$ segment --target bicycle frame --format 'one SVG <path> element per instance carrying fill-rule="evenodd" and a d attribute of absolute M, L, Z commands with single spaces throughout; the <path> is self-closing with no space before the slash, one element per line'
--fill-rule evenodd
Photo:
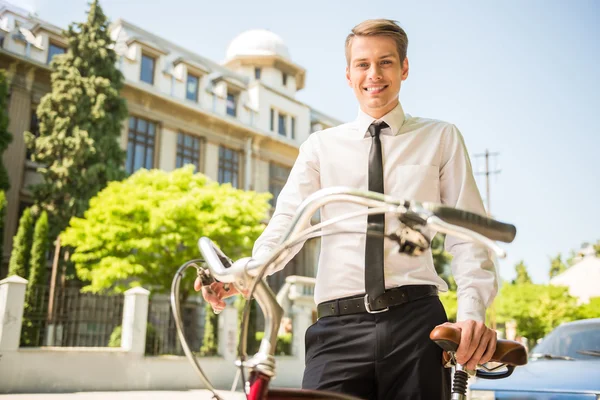
<path fill-rule="evenodd" d="M 265 333 L 257 353 L 246 361 L 246 340 L 249 310 L 248 303 L 244 313 L 240 338 L 239 359 L 236 363 L 241 369 L 242 374 L 245 367 L 250 369 L 250 377 L 245 390 L 248 400 L 260 400 L 277 397 L 286 398 L 337 398 L 350 399 L 351 397 L 332 393 L 313 391 L 289 391 L 283 390 L 269 391 L 270 380 L 276 375 L 274 356 L 277 338 L 277 333 L 284 311 L 277 302 L 276 297 L 263 279 L 264 275 L 271 269 L 277 269 L 290 253 L 293 247 L 309 239 L 321 236 L 321 229 L 345 219 L 367 214 L 387 213 L 400 217 L 410 214 L 411 220 L 420 226 L 482 244 L 493 251 L 500 258 L 505 257 L 505 252 L 492 240 L 472 230 L 448 223 L 432 212 L 433 204 L 399 200 L 383 194 L 340 187 L 320 190 L 307 198 L 300 206 L 288 230 L 278 247 L 274 249 L 267 260 L 249 260 L 233 263 L 208 237 L 199 238 L 198 245 L 207 266 L 199 265 L 202 260 L 193 260 L 186 263 L 179 268 L 173 281 L 171 293 L 171 303 L 178 333 L 184 351 L 207 388 L 213 392 L 214 398 L 221 399 L 197 362 L 184 336 L 179 303 L 179 285 L 186 268 L 196 268 L 199 272 L 204 268 L 209 268 L 211 277 L 218 281 L 233 284 L 241 293 L 246 292 L 248 298 L 255 298 L 262 310 L 265 317 Z M 311 227 L 308 222 L 319 208 L 334 202 L 349 202 L 368 207 L 364 211 L 352 213 L 320 223 Z M 333 233 L 345 233 L 341 231 Z"/>

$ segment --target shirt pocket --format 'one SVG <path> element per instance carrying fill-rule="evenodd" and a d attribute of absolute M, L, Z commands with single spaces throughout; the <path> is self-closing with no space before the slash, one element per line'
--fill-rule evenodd
<path fill-rule="evenodd" d="M 394 167 L 391 172 L 390 182 L 390 194 L 395 197 L 406 200 L 415 200 L 421 202 L 433 202 L 440 203 L 440 190 L 439 167 L 430 165 L 400 165 Z"/>

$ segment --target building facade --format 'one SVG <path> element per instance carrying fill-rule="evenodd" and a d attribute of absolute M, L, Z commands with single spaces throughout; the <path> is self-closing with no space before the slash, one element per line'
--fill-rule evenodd
<path fill-rule="evenodd" d="M 287 47 L 280 37 L 269 31 L 257 29 L 242 33 L 231 41 L 224 62 L 218 63 L 174 44 L 120 18 L 110 26 L 119 67 L 127 82 L 121 94 L 127 101 L 129 116 L 122 126 L 121 145 L 127 152 L 126 171 L 130 174 L 141 168 L 158 168 L 169 171 L 190 163 L 195 165 L 198 171 L 221 183 L 228 182 L 240 189 L 272 193 L 274 204 L 296 158 L 300 144 L 314 131 L 342 123 L 295 99 L 295 94 L 305 86 L 306 70 L 292 61 Z M 9 174 L 11 188 L 7 195 L 8 205 L 2 242 L 4 257 L 0 278 L 5 276 L 13 240 L 21 213 L 32 201 L 29 186 L 40 179 L 25 147 L 23 131 L 37 131 L 36 108 L 43 96 L 50 91 L 50 62 L 53 57 L 66 51 L 67 45 L 60 28 L 32 16 L 24 10 L 0 0 L 0 68 L 7 70 L 10 89 L 8 110 L 13 141 L 2 157 Z M 276 290 L 289 274 L 314 276 L 318 250 L 316 242 L 309 242 L 282 274 L 270 278 Z"/>

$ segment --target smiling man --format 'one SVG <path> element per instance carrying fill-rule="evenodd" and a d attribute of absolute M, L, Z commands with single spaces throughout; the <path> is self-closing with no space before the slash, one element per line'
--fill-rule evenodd
<path fill-rule="evenodd" d="M 399 227 L 398 221 L 391 217 L 363 216 L 336 223 L 334 227 L 357 233 L 322 237 L 315 292 L 319 320 L 306 331 L 306 365 L 302 388 L 335 391 L 367 399 L 448 399 L 450 389 L 449 370 L 441 366 L 441 350 L 428 338 L 433 327 L 447 322 L 446 314 L 438 296 L 438 290 L 447 290 L 447 284 L 436 274 L 430 249 L 420 257 L 410 257 L 399 253 L 394 244 L 374 235 L 366 236 L 367 228 L 392 233 Z M 342 186 L 381 192 L 399 198 L 437 202 L 485 215 L 485 210 L 474 179 L 467 151 L 460 133 L 453 124 L 406 115 L 399 101 L 400 86 L 409 74 L 406 33 L 393 20 L 367 20 L 356 26 L 346 40 L 346 78 L 360 105 L 356 121 L 314 133 L 301 146 L 299 155 L 286 184 L 279 196 L 273 218 L 254 245 L 253 257 L 262 259 L 279 243 L 300 203 L 315 191 L 325 187 Z M 457 354 L 458 361 L 469 369 L 489 360 L 496 346 L 496 333 L 485 326 L 485 311 L 497 292 L 495 265 L 484 248 L 453 237 L 446 237 L 446 248 L 453 255 L 452 268 L 458 287 L 458 326 L 461 330 L 461 344 Z M 337 203 L 322 208 L 320 218 L 324 221 L 361 209 L 355 204 Z M 213 283 L 213 292 L 204 291 L 204 297 L 216 307 L 224 307 L 222 286 Z"/>

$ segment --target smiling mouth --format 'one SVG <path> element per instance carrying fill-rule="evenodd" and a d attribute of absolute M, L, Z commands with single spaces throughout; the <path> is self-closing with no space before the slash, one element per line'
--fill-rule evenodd
<path fill-rule="evenodd" d="M 380 93 L 388 87 L 390 85 L 381 85 L 379 86 L 372 86 L 363 88 L 363 90 L 370 94 L 378 94 Z"/>

